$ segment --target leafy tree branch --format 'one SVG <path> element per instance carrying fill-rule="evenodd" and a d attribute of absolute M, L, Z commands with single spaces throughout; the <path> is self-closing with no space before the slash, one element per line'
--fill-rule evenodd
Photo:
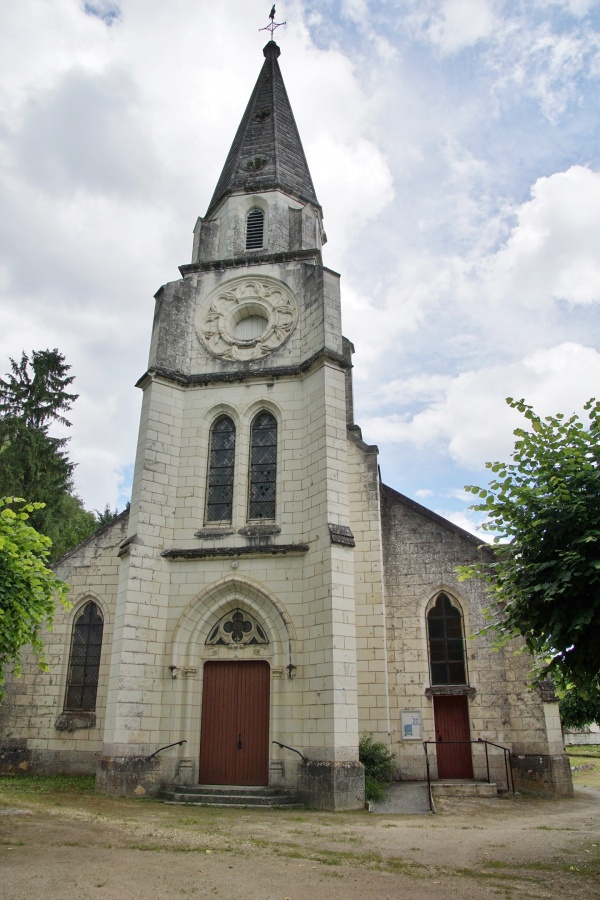
<path fill-rule="evenodd" d="M 600 404 L 594 398 L 586 403 L 587 423 L 575 415 L 568 418 L 561 413 L 541 419 L 525 401 L 508 398 L 507 403 L 525 416 L 531 428 L 518 428 L 511 463 L 495 462 L 485 464 L 495 476 L 486 489 L 469 485 L 466 489 L 482 500 L 472 508 L 487 515 L 484 530 L 495 533 L 491 561 L 458 569 L 461 579 L 476 577 L 486 581 L 492 601 L 489 628 L 495 631 L 499 644 L 521 635 L 535 659 L 535 676 L 552 675 L 560 691 L 575 690 L 585 697 L 597 693 L 600 673 L 600 432 Z"/>
<path fill-rule="evenodd" d="M 67 598 L 69 586 L 58 578 L 47 565 L 51 542 L 49 538 L 38 533 L 28 522 L 29 517 L 41 505 L 10 497 L 0 499 L 0 696 L 2 696 L 6 669 L 11 664 L 18 673 L 22 649 L 30 644 L 39 659 L 41 668 L 46 670 L 42 640 L 42 629 L 51 627 L 57 602 L 68 608 L 69 604 Z"/>

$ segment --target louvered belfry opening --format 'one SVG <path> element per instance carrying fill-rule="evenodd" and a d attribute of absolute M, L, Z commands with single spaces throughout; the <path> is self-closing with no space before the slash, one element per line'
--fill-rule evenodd
<path fill-rule="evenodd" d="M 95 602 L 88 602 L 74 623 L 65 702 L 65 710 L 70 711 L 80 710 L 95 711 L 103 633 L 103 619 Z"/>
<path fill-rule="evenodd" d="M 236 430 L 233 422 L 228 416 L 220 416 L 211 428 L 206 516 L 207 522 L 231 522 L 232 516 Z"/>
<path fill-rule="evenodd" d="M 264 232 L 264 212 L 257 208 L 253 208 L 248 215 L 246 226 L 246 249 L 250 250 L 263 248 Z"/>
<path fill-rule="evenodd" d="M 276 483 L 277 429 L 277 423 L 275 417 L 266 411 L 257 415 L 252 425 L 250 472 L 249 519 L 275 519 Z"/>

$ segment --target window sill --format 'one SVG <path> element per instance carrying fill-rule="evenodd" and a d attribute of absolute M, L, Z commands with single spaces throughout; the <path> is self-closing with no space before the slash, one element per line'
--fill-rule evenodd
<path fill-rule="evenodd" d="M 77 711 L 63 711 L 56 720 L 55 725 L 55 729 L 60 732 L 66 732 L 71 733 L 77 730 L 90 729 L 96 727 L 97 724 L 95 711 L 90 711 L 81 710 Z"/>

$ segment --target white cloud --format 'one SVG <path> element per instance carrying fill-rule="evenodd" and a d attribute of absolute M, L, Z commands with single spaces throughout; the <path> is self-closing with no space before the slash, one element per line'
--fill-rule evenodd
<path fill-rule="evenodd" d="M 512 431 L 525 423 L 522 417 L 504 403 L 507 396 L 522 397 L 542 416 L 561 411 L 568 412 L 581 411 L 586 400 L 593 395 L 600 380 L 600 353 L 592 348 L 566 343 L 552 348 L 538 350 L 518 362 L 462 373 L 452 380 L 443 400 L 433 403 L 415 414 L 394 414 L 369 418 L 361 422 L 368 441 L 378 435 L 381 440 L 391 442 L 409 442 L 418 448 L 443 444 L 450 458 L 457 464 L 473 470 L 481 468 L 484 462 L 499 458 L 508 458 L 514 442 Z"/>
<path fill-rule="evenodd" d="M 497 20 L 493 3 L 488 0 L 443 0 L 436 12 L 432 15 L 426 29 L 426 33 L 432 42 L 439 47 L 442 52 L 451 54 L 472 46 L 484 39 L 489 38 L 497 24 Z"/>
<path fill-rule="evenodd" d="M 362 0 L 346 0 L 340 17 L 340 5 L 290 0 L 278 10 L 282 69 L 330 236 L 324 263 L 342 272 L 344 331 L 356 342 L 356 390 L 368 396 L 369 440 L 398 439 L 446 449 L 457 460 L 498 455 L 492 442 L 516 423 L 502 422 L 504 396 L 552 384 L 550 352 L 565 340 L 581 346 L 596 339 L 592 317 L 598 297 L 598 154 L 594 120 L 598 44 L 591 1 L 578 0 L 532 5 L 460 0 L 373 4 Z M 73 410 L 72 448 L 78 488 L 89 506 L 114 505 L 135 444 L 140 394 L 132 386 L 145 368 L 155 289 L 177 276 L 176 265 L 189 260 L 194 219 L 204 212 L 262 61 L 261 19 L 250 3 L 231 0 L 226 5 L 128 0 L 108 28 L 115 2 L 94 0 L 95 13 L 85 14 L 83 0 L 21 0 L 6 6 L 0 42 L 0 339 L 0 375 L 20 350 L 58 346 L 72 365 L 80 397 Z M 585 349 L 572 357 L 569 402 L 595 375 Z M 527 95 L 543 105 L 547 116 L 526 128 L 521 117 Z M 487 445 L 472 423 L 477 417 L 491 437 Z M 579 117 L 586 89 L 593 101 Z M 542 375 L 535 373 L 535 352 L 540 352 Z M 533 182 L 531 197 L 520 203 Z"/>
<path fill-rule="evenodd" d="M 483 276 L 486 294 L 495 296 L 498 301 L 539 308 L 547 307 L 550 302 L 564 300 L 571 304 L 588 304 L 600 301 L 600 174 L 582 166 L 574 166 L 566 171 L 538 179 L 531 190 L 532 199 L 516 209 L 516 224 L 504 248 L 484 263 L 488 270 Z"/>
<path fill-rule="evenodd" d="M 342 8 L 342 14 L 351 20 L 360 23 L 365 23 L 369 15 L 368 4 L 368 0 L 342 0 L 341 6 Z"/>
<path fill-rule="evenodd" d="M 443 509 L 437 508 L 435 512 L 466 531 L 474 535 L 480 539 L 482 543 L 489 543 L 492 538 L 480 529 L 483 521 L 484 521 L 481 515 L 470 510 L 460 511 L 449 509 Z M 470 494 L 470 502 L 474 499 Z"/>

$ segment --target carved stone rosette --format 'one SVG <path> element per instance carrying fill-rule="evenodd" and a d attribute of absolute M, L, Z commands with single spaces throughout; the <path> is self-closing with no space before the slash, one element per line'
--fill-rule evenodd
<path fill-rule="evenodd" d="M 236 361 L 247 361 L 261 358 L 278 348 L 286 341 L 297 323 L 298 309 L 292 292 L 281 282 L 264 278 L 244 278 L 229 282 L 210 295 L 207 302 L 199 313 L 196 330 L 210 352 L 216 357 Z"/>

